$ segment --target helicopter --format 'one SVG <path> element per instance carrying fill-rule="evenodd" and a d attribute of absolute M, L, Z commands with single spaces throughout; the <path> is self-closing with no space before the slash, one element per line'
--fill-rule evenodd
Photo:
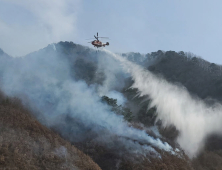
<path fill-rule="evenodd" d="M 91 43 L 94 47 L 100 48 L 98 47 L 104 47 L 109 45 L 109 42 L 103 43 L 101 41 L 100 42 L 98 38 L 109 38 L 107 37 L 98 37 L 98 33 L 97 31 L 97 36 L 94 35 L 94 36 L 96 40 L 89 42 L 87 43 Z"/>

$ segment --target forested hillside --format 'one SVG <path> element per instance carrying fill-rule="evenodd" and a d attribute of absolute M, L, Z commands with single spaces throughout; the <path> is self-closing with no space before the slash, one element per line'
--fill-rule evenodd
<path fill-rule="evenodd" d="M 0 87 L 2 91 L 0 105 L 2 137 L 1 141 L 1 161 L 4 167 L 30 168 L 69 169 L 73 166 L 77 169 L 133 169 L 145 169 L 149 170 L 166 169 L 199 169 L 220 169 L 222 163 L 220 135 L 216 134 L 210 134 L 201 151 L 192 158 L 188 157 L 177 141 L 180 132 L 175 125 L 164 127 L 162 121 L 156 119 L 158 114 L 157 106 L 150 107 L 152 100 L 149 95 L 138 96 L 138 89 L 130 87 L 135 83 L 130 73 L 124 70 L 123 64 L 117 60 L 109 53 L 104 50 L 96 50 L 70 42 L 60 42 L 56 44 L 51 44 L 40 50 L 18 58 L 11 57 L 0 50 Z M 203 101 L 208 107 L 222 101 L 222 67 L 213 63 L 208 62 L 189 53 L 169 51 L 165 52 L 159 51 L 146 54 L 134 53 L 116 54 L 138 65 L 146 71 L 151 71 L 159 80 L 171 83 L 178 88 L 185 89 L 195 99 Z M 15 159 L 14 164 L 9 158 Z"/>

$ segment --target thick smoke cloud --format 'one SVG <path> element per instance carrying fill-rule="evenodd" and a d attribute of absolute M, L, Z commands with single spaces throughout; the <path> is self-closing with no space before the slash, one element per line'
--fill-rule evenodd
<path fill-rule="evenodd" d="M 23 99 L 24 104 L 27 100 L 32 109 L 43 114 L 43 117 L 39 118 L 45 124 L 50 127 L 64 127 L 59 129 L 61 133 L 68 134 L 72 140 L 79 141 L 81 137 L 85 136 L 87 131 L 91 131 L 99 136 L 97 139 L 110 146 L 117 147 L 114 143 L 111 145 L 112 136 L 120 137 L 119 141 L 128 151 L 144 153 L 151 152 L 158 154 L 152 146 L 156 147 L 163 150 L 168 151 L 173 153 L 173 149 L 166 143 L 147 135 L 146 132 L 128 126 L 127 122 L 123 121 L 123 116 L 118 115 L 110 111 L 110 109 L 106 104 L 102 103 L 96 85 L 88 85 L 84 80 L 75 80 L 71 75 L 74 70 L 71 69 L 69 61 L 56 51 L 58 46 L 53 45 L 36 53 L 30 55 L 23 58 L 19 58 L 8 61 L 2 61 L 2 81 L 1 83 L 2 89 L 7 95 L 16 96 Z M 74 122 L 84 125 L 85 131 L 79 129 L 74 126 Z M 137 141 L 142 142 L 143 145 L 139 144 Z M 69 120 L 65 120 L 68 116 Z"/>
<path fill-rule="evenodd" d="M 125 84 L 125 79 L 130 76 L 129 74 L 125 73 L 120 63 L 114 60 L 113 59 L 113 58 L 107 55 L 105 54 L 107 53 L 101 53 L 101 52 L 95 57 L 98 58 L 98 71 L 103 72 L 106 78 L 105 79 L 102 86 L 98 87 L 98 92 L 101 96 L 104 95 L 109 95 L 110 91 L 110 90 L 114 90 L 113 94 L 116 93 L 114 92 L 123 88 Z"/>
<path fill-rule="evenodd" d="M 158 114 L 156 118 L 162 120 L 164 126 L 173 125 L 181 132 L 177 140 L 180 145 L 190 157 L 193 157 L 198 154 L 198 153 L 204 145 L 204 142 L 207 136 L 214 133 L 222 135 L 222 122 L 222 105 L 218 103 L 211 107 L 206 105 L 204 102 L 197 98 L 192 97 L 185 88 L 172 84 L 161 78 L 159 78 L 147 70 L 144 69 L 139 66 L 132 63 L 117 55 L 105 50 L 108 53 L 118 60 L 122 63 L 124 68 L 130 73 L 135 82 L 131 88 L 136 88 L 140 91 L 140 96 L 148 95 L 152 101 L 150 107 L 156 106 Z"/>

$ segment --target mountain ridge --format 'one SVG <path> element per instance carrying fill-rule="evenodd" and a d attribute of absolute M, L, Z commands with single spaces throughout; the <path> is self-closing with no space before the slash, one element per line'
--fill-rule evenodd
<path fill-rule="evenodd" d="M 142 122 L 146 127 L 153 126 L 155 119 L 155 108 L 150 108 L 147 113 L 147 106 L 149 102 L 140 103 L 146 98 L 134 98 L 137 93 L 135 89 L 131 91 L 128 88 L 134 83 L 130 80 L 130 76 L 122 72 L 121 65 L 112 59 L 101 50 L 97 51 L 90 48 L 79 45 L 72 42 L 60 42 L 56 44 L 51 44 L 40 50 L 29 54 L 21 58 L 17 58 L 10 61 L 6 60 L 1 64 L 4 66 L 0 71 L 0 80 L 5 80 L 4 71 L 4 67 L 8 69 L 5 65 L 16 68 L 14 74 L 19 71 L 22 76 L 16 77 L 10 77 L 9 82 L 25 82 L 29 84 L 19 84 L 24 92 L 28 93 L 34 85 L 38 87 L 34 93 L 39 93 L 39 82 L 53 80 L 44 90 L 52 89 L 55 83 L 55 88 L 62 88 L 61 83 L 67 79 L 62 75 L 71 75 L 71 80 L 80 83 L 87 82 L 84 87 L 95 89 L 103 95 L 109 95 L 106 91 L 106 87 L 109 86 L 109 90 L 115 91 L 124 95 L 127 99 L 126 106 L 134 112 L 135 119 L 132 121 L 140 121 L 131 124 L 141 130 L 145 128 L 139 124 Z M 220 71 L 219 66 L 215 65 L 196 57 L 189 57 L 183 52 L 179 52 L 169 51 L 165 52 L 159 51 L 144 55 L 138 53 L 120 54 L 124 57 L 142 66 L 157 75 L 160 75 L 169 81 L 175 83 L 180 83 L 186 87 L 190 92 L 204 99 L 211 97 L 221 100 L 221 95 L 210 90 L 205 91 L 204 96 L 202 90 L 198 91 L 192 82 L 201 71 L 201 76 L 208 74 L 208 79 L 201 79 L 201 83 L 210 81 L 213 74 L 212 83 L 202 87 L 203 90 L 213 85 L 215 91 L 220 90 L 220 79 L 218 79 Z M 131 168 L 127 164 L 129 161 L 116 155 L 112 148 L 108 149 L 99 143 L 94 143 L 99 138 L 90 138 L 99 135 L 91 132 L 90 127 L 85 126 L 81 121 L 72 118 L 68 116 L 60 120 L 67 124 L 62 124 L 60 130 L 54 129 L 57 132 L 64 138 L 69 140 L 90 155 L 102 168 L 106 169 L 112 164 L 112 168 L 118 165 L 123 169 L 127 169 Z M 136 168 L 147 165 L 152 169 L 157 169 L 154 167 L 177 167 L 177 160 L 185 169 L 190 169 L 189 163 L 178 158 L 167 155 L 165 158 L 162 154 L 164 160 L 161 165 L 161 160 L 152 160 L 154 165 L 144 162 L 140 165 L 136 164 Z M 48 104 L 46 110 L 56 105 L 59 99 L 53 97 L 54 93 L 47 93 L 39 97 Z M 80 129 L 89 136 L 85 136 L 92 139 L 88 141 L 77 143 L 74 138 L 69 138 L 70 135 Z M 168 130 L 160 129 L 160 133 L 172 142 L 178 134 L 174 129 Z M 110 138 L 117 144 L 121 141 L 114 136 Z M 44 71 L 49 72 L 50 77 L 44 77 Z M 61 129 L 68 129 L 67 133 L 63 133 Z M 109 82 L 118 82 L 118 85 Z M 201 163 L 197 161 L 198 167 Z M 18 77 L 20 81 L 15 81 Z M 57 82 L 58 77 L 61 82 Z M 140 107 L 135 108 L 135 104 Z M 57 75 L 54 79 L 53 74 Z M 131 167 L 135 166 L 132 162 Z M 169 136 L 175 132 L 175 135 Z M 27 85 L 23 90 L 23 86 Z M 9 94 L 13 92 L 14 88 Z M 4 87 L 6 90 L 8 87 Z M 53 61 L 58 60 L 58 62 Z M 108 145 L 109 143 L 104 143 Z"/>

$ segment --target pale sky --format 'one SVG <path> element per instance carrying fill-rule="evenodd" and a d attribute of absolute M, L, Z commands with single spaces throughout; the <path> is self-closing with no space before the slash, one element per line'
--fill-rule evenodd
<path fill-rule="evenodd" d="M 92 38 L 98 31 L 100 36 L 106 36 L 110 38 L 110 46 L 105 48 L 114 52 L 133 52 L 148 53 L 160 50 L 168 51 L 169 50 L 191 52 L 211 62 L 222 64 L 222 58 L 220 51 L 222 44 L 222 1 L 218 0 L 31 0 L 0 0 L 0 47 L 7 53 L 14 56 L 20 56 L 44 47 L 51 43 L 55 43 L 61 41 L 72 41 L 79 44 L 91 47 L 86 38 Z"/>

